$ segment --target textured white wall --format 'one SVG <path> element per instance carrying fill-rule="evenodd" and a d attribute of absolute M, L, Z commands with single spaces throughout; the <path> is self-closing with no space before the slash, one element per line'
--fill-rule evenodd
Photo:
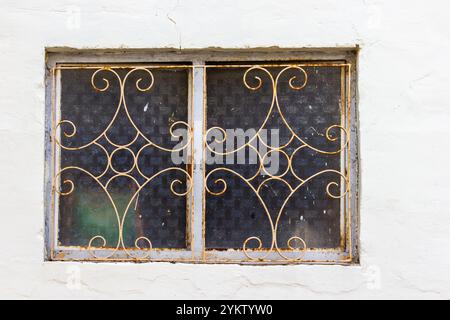
<path fill-rule="evenodd" d="M 278 0 L 228 1 L 220 0 L 174 1 L 100 1 L 0 0 L 0 7 L 0 201 L 0 298 L 359 298 L 450 298 L 450 171 L 449 167 L 450 105 L 450 72 L 448 62 L 450 51 L 449 1 L 443 0 L 424 1 L 354 0 L 339 1 L 327 0 Z M 146 264 L 43 263 L 44 75 L 44 47 L 65 46 L 80 48 L 152 48 L 167 47 L 196 48 L 213 47 L 236 48 L 276 46 L 285 47 L 319 47 L 350 46 L 361 45 L 359 72 L 362 188 L 361 209 L 361 267 L 319 266 L 285 266 L 259 267 L 224 265 Z"/>

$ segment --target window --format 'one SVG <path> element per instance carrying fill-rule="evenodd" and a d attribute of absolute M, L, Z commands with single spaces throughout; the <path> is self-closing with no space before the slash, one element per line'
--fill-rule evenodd
<path fill-rule="evenodd" d="M 128 261 L 172 261 L 218 263 L 284 264 L 289 263 L 353 263 L 358 261 L 357 242 L 357 204 L 358 170 L 355 89 L 355 68 L 356 54 L 353 50 L 263 52 L 259 51 L 189 51 L 182 53 L 146 51 L 121 53 L 48 52 L 47 98 L 46 195 L 47 259 L 53 260 Z"/>

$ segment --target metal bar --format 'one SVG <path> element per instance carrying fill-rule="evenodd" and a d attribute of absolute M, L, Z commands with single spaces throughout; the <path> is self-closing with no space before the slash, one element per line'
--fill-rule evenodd
<path fill-rule="evenodd" d="M 243 64 L 213 64 L 207 65 L 201 64 L 185 65 L 187 64 L 173 65 L 169 65 L 159 64 L 155 65 L 149 64 L 142 65 L 138 64 L 73 64 L 66 64 L 58 65 L 54 68 L 58 70 L 83 69 L 97 69 L 102 68 L 109 69 L 124 69 L 133 68 L 164 69 L 189 68 L 247 68 L 255 66 L 264 67 L 290 67 L 294 66 L 305 67 L 344 67 L 350 65 L 346 63 L 329 63 L 325 62 L 323 63 L 288 63 L 290 64 L 282 63 L 278 64 L 274 63 L 270 64 L 249 63 Z"/>
<path fill-rule="evenodd" d="M 193 98 L 193 119 L 194 123 L 193 128 L 193 140 L 194 168 L 193 179 L 194 183 L 193 190 L 194 203 L 193 224 L 193 254 L 196 259 L 201 259 L 204 251 L 203 226 L 203 193 L 204 187 L 203 182 L 204 168 L 203 164 L 204 162 L 203 141 L 204 119 L 206 115 L 204 113 L 204 102 L 203 100 L 205 87 L 204 82 L 205 70 L 203 66 L 194 67 L 193 78 L 194 97 Z"/>

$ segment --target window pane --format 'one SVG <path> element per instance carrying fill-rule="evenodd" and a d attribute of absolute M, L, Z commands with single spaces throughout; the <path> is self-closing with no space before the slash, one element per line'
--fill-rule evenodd
<path fill-rule="evenodd" d="M 184 194 L 188 190 L 189 170 L 182 158 L 186 156 L 188 141 L 187 133 L 188 111 L 188 85 L 189 71 L 185 69 L 150 69 L 116 68 L 104 70 L 103 69 L 62 69 L 61 74 L 60 115 L 59 137 L 62 147 L 58 148 L 60 153 L 60 184 L 58 232 L 58 243 L 63 246 L 102 247 L 104 241 L 107 248 L 184 248 L 188 247 L 187 198 Z"/>
<path fill-rule="evenodd" d="M 205 227 L 206 231 L 206 247 L 210 249 L 243 248 L 245 243 L 247 249 L 258 247 L 260 239 L 262 248 L 268 249 L 275 246 L 281 249 L 289 249 L 289 244 L 296 248 L 338 248 L 341 244 L 341 189 L 346 187 L 340 172 L 346 136 L 341 126 L 344 120 L 343 111 L 342 67 L 311 66 L 302 68 L 296 67 L 259 67 L 251 69 L 247 67 L 207 67 L 207 144 L 211 150 L 207 151 Z M 261 161 L 265 162 L 264 169 L 260 167 Z"/>

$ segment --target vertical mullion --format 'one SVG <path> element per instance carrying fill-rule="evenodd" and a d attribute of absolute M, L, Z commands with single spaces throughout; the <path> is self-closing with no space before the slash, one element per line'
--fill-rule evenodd
<path fill-rule="evenodd" d="M 60 194 L 55 191 L 61 187 L 61 174 L 56 179 L 55 176 L 61 169 L 61 147 L 56 143 L 56 139 L 61 140 L 61 127 L 59 127 L 59 132 L 57 132 L 58 123 L 61 121 L 61 91 L 62 83 L 61 85 L 62 77 L 61 70 L 56 70 L 54 75 L 55 77 L 55 90 L 54 115 L 54 126 L 52 129 L 53 134 L 52 141 L 54 148 L 54 159 L 52 177 L 53 188 L 54 206 L 52 210 L 52 214 L 54 218 L 53 225 L 53 248 L 58 250 L 59 230 L 59 208 Z"/>
<path fill-rule="evenodd" d="M 348 213 L 348 244 L 349 260 L 352 261 L 353 259 L 353 232 L 352 221 L 353 217 L 352 212 L 352 191 L 351 184 L 352 186 L 351 157 L 352 155 L 351 150 L 352 138 L 351 140 L 352 132 L 352 122 L 351 118 L 352 98 L 351 80 L 352 78 L 352 64 L 347 64 L 347 88 L 346 113 L 347 129 L 350 136 L 349 142 L 347 150 L 347 170 L 346 174 L 348 181 L 348 195 L 346 196 L 348 205 L 347 209 Z"/>
<path fill-rule="evenodd" d="M 343 128 L 347 128 L 346 125 L 346 120 L 347 114 L 346 110 L 347 106 L 346 99 L 346 67 L 341 65 L 340 70 L 341 74 L 340 81 L 340 124 Z M 347 219 L 346 213 L 347 211 L 346 196 L 340 199 L 340 245 L 343 250 L 345 250 L 347 240 L 347 231 L 346 233 Z M 341 130 L 341 138 L 340 145 L 341 149 L 340 156 L 340 171 L 345 177 L 347 173 L 346 166 L 346 151 L 349 146 L 347 145 L 343 148 L 345 142 L 348 138 L 348 134 L 344 134 Z M 340 178 L 340 194 L 343 195 L 347 187 L 347 183 Z"/>
<path fill-rule="evenodd" d="M 194 258 L 193 253 L 193 212 L 194 208 L 193 195 L 191 191 L 186 196 L 187 211 L 186 212 L 186 242 L 187 248 L 192 252 L 192 258 Z M 187 87 L 188 85 L 188 120 L 189 128 L 193 128 L 193 68 L 189 68 L 189 73 Z M 189 129 L 188 135 L 191 139 L 189 144 L 187 148 L 187 153 L 185 167 L 191 178 L 190 183 L 193 183 L 192 176 L 193 178 L 193 144 L 192 129 Z"/>
<path fill-rule="evenodd" d="M 193 233 L 192 237 L 193 251 L 193 258 L 196 260 L 201 260 L 203 256 L 204 250 L 203 219 L 203 210 L 204 172 L 204 157 L 203 138 L 205 116 L 204 107 L 205 84 L 204 86 L 205 69 L 203 65 L 203 61 L 193 61 L 194 65 L 193 72 L 193 148 L 194 159 L 193 184 L 194 211 L 193 212 Z"/>

